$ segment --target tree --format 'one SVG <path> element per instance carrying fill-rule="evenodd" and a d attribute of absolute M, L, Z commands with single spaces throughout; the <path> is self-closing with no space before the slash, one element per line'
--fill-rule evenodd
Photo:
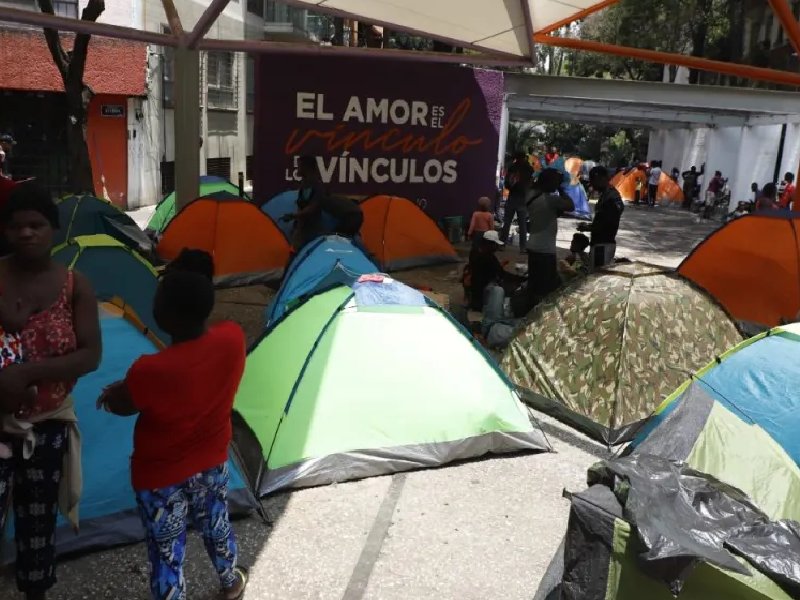
<path fill-rule="evenodd" d="M 84 74 L 91 35 L 76 33 L 71 51 L 64 50 L 58 30 L 44 27 L 44 35 L 52 57 L 61 77 L 65 92 L 68 120 L 66 126 L 68 150 L 68 185 L 72 192 L 79 193 L 94 193 L 94 183 L 87 141 L 88 107 L 94 92 L 84 81 Z M 89 0 L 81 15 L 83 21 L 96 21 L 105 9 L 104 0 Z M 54 10 L 52 0 L 37 0 L 40 9 L 43 13 L 54 14 Z"/>
<path fill-rule="evenodd" d="M 513 155 L 523 152 L 527 152 L 528 148 L 533 145 L 537 137 L 537 128 L 535 124 L 522 122 L 509 122 L 506 144 L 506 152 Z"/>

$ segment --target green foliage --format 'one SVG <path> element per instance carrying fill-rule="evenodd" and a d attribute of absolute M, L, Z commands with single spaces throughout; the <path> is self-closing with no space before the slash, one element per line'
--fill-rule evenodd
<path fill-rule="evenodd" d="M 514 147 L 521 150 L 529 146 L 537 148 L 556 146 L 564 156 L 578 156 L 584 159 L 594 160 L 610 166 L 626 165 L 638 160 L 643 160 L 647 153 L 648 133 L 640 129 L 567 122 L 548 122 L 539 124 L 529 123 L 512 123 L 509 132 L 509 141 L 512 137 L 510 131 L 515 130 L 515 141 L 520 138 L 520 129 L 531 134 L 525 143 Z M 512 152 L 510 143 L 508 152 Z"/>
<path fill-rule="evenodd" d="M 522 152 L 527 152 L 530 147 L 536 145 L 538 140 L 536 124 L 519 122 L 511 122 L 509 125 L 506 146 L 506 152 L 512 155 Z"/>

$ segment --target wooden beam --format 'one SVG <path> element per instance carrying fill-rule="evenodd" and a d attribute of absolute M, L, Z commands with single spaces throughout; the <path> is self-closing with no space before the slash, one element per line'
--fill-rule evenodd
<path fill-rule="evenodd" d="M 182 40 L 185 35 L 179 14 L 176 8 L 173 0 L 162 0 L 162 2 L 165 13 L 170 29 L 170 33 L 179 40 Z"/>
<path fill-rule="evenodd" d="M 261 53 L 272 53 L 316 55 L 332 55 L 379 58 L 411 61 L 515 67 L 530 66 L 529 58 L 516 57 L 512 59 L 483 54 L 463 54 L 385 49 L 344 47 L 338 46 L 324 46 L 317 44 L 302 44 L 276 41 L 212 39 L 206 38 L 199 42 L 198 49 L 209 51 L 244 52 L 256 54 Z"/>
<path fill-rule="evenodd" d="M 211 4 L 205 10 L 198 20 L 193 30 L 188 35 L 185 41 L 187 47 L 191 49 L 196 48 L 198 44 L 208 32 L 218 17 L 226 7 L 230 0 L 212 0 Z"/>
<path fill-rule="evenodd" d="M 13 9 L 0 6 L 0 21 L 3 21 L 53 29 L 64 32 L 69 32 L 136 41 L 163 46 L 174 47 L 178 45 L 177 41 L 173 36 L 139 30 L 127 27 L 118 26 L 71 18 L 66 18 L 47 14 L 37 11 Z"/>
<path fill-rule="evenodd" d="M 764 81 L 789 86 L 800 87 L 800 74 L 784 71 L 738 64 L 678 54 L 647 50 L 573 38 L 566 38 L 537 34 L 535 41 L 542 44 L 565 48 L 618 56 L 662 64 L 683 66 L 700 70 L 727 74 L 759 81 Z"/>
<path fill-rule="evenodd" d="M 520 0 L 523 15 L 525 24 L 526 35 L 530 56 L 530 60 L 533 65 L 537 64 L 536 57 L 534 39 L 535 33 L 532 17 L 530 4 L 530 0 Z"/>

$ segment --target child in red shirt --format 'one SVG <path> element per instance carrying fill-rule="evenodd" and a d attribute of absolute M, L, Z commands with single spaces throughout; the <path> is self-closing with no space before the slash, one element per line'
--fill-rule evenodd
<path fill-rule="evenodd" d="M 130 369 L 125 380 L 109 387 L 98 401 L 98 406 L 120 416 L 138 414 L 134 435 L 134 449 L 131 463 L 132 481 L 146 534 L 151 571 L 151 592 L 155 600 L 186 598 L 183 570 L 187 517 L 200 527 L 210 557 L 217 571 L 224 596 L 228 600 L 243 598 L 248 574 L 237 566 L 238 550 L 228 516 L 227 495 L 229 476 L 227 465 L 228 449 L 232 435 L 231 415 L 234 398 L 243 373 L 245 361 L 245 337 L 240 327 L 231 321 L 208 327 L 207 320 L 214 306 L 211 257 L 206 255 L 207 268 L 197 264 L 197 251 L 189 251 L 192 261 L 183 255 L 168 267 L 158 286 L 154 303 L 154 316 L 159 326 L 172 337 L 172 345 L 159 353 L 141 357 Z"/>
<path fill-rule="evenodd" d="M 472 250 L 476 249 L 483 238 L 485 232 L 494 230 L 494 216 L 491 211 L 491 200 L 487 197 L 481 197 L 478 201 L 478 208 L 472 215 L 470 225 L 468 231 L 468 236 L 472 241 Z"/>

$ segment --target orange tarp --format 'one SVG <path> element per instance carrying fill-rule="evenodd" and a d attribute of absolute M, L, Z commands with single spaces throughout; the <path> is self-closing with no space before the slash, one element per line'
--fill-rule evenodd
<path fill-rule="evenodd" d="M 794 322 L 800 310 L 800 248 L 798 244 L 798 230 L 800 219 L 782 215 L 752 215 L 736 219 L 718 230 L 698 245 L 678 269 L 679 273 L 710 292 L 728 311 L 735 319 L 768 327 L 777 326 L 783 321 Z"/>
<path fill-rule="evenodd" d="M 207 198 L 201 198 L 192 202 L 177 214 L 164 231 L 157 248 L 158 255 L 164 260 L 172 260 L 185 248 L 206 250 L 214 257 L 215 277 L 220 283 L 239 284 L 276 280 L 280 277 L 289 258 L 289 244 L 274 222 L 255 205 L 244 200 L 218 200 Z"/>
<path fill-rule="evenodd" d="M 377 196 L 365 200 L 361 205 L 364 217 L 361 233 L 365 246 L 379 264 L 383 270 L 388 271 L 441 263 L 457 261 L 457 253 L 435 222 L 420 208 L 408 199 L 385 196 Z"/>
<path fill-rule="evenodd" d="M 624 201 L 631 202 L 635 201 L 635 194 L 637 187 L 637 182 L 641 182 L 640 189 L 640 200 L 644 202 L 647 198 L 648 190 L 648 177 L 646 171 L 636 168 L 625 174 L 621 172 L 616 175 L 612 178 L 611 183 L 617 188 Z M 657 201 L 660 203 L 666 201 L 672 203 L 678 204 L 683 202 L 683 193 L 681 189 L 667 174 L 662 172 L 659 182 Z"/>

